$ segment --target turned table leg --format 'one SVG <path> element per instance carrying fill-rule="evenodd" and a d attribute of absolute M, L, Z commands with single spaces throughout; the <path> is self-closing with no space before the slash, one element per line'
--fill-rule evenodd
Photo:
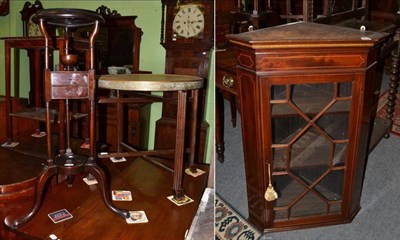
<path fill-rule="evenodd" d="M 184 147 L 185 125 L 186 107 L 187 91 L 180 90 L 178 93 L 177 119 L 176 128 L 176 137 L 175 150 L 174 167 L 173 190 L 173 194 L 175 199 L 179 201 L 184 199 L 184 190 L 182 186 L 182 175 L 184 151 Z"/>
<path fill-rule="evenodd" d="M 388 131 L 385 135 L 385 138 L 388 138 L 393 125 L 393 119 L 395 108 L 397 96 L 396 97 L 398 90 L 397 90 L 399 83 L 398 85 L 399 77 L 399 62 L 400 58 L 399 53 L 399 45 L 398 43 L 398 47 L 393 50 L 392 53 L 392 62 L 390 76 L 390 80 L 388 93 L 386 107 L 387 105 L 386 112 L 386 118 L 387 122 L 389 125 Z"/>

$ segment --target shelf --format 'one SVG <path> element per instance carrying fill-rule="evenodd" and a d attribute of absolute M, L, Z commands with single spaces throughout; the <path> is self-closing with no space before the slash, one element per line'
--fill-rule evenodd
<path fill-rule="evenodd" d="M 324 89 L 318 86 L 308 85 L 302 84 L 304 85 L 292 85 L 291 92 L 292 90 L 290 101 L 292 101 L 301 111 L 307 115 L 315 115 L 317 114 L 334 99 L 333 89 L 329 89 L 330 85 L 324 86 L 326 88 Z M 271 107 L 272 117 L 282 117 L 295 114 L 299 114 L 286 103 L 281 103 L 286 100 L 286 87 L 284 87 L 284 90 L 276 94 L 271 102 L 272 106 Z M 350 111 L 351 101 L 351 97 L 349 96 L 344 100 L 340 100 L 333 104 L 325 113 L 342 113 Z"/>
<path fill-rule="evenodd" d="M 326 166 L 330 166 L 331 162 L 333 167 L 342 166 L 346 163 L 347 148 L 346 137 L 347 128 L 344 128 L 342 124 L 336 124 L 336 122 L 331 121 L 330 125 L 323 126 L 325 133 L 332 137 L 331 134 L 336 134 L 334 138 L 329 139 L 324 136 L 313 127 L 312 126 L 291 145 L 290 149 L 286 147 L 282 147 L 282 145 L 289 144 L 299 133 L 303 128 L 303 126 L 295 126 L 297 128 L 283 139 L 275 143 L 281 146 L 277 147 L 274 147 L 274 152 L 273 156 L 274 162 L 274 171 L 285 171 L 285 167 L 286 163 L 285 158 L 288 150 L 290 150 L 290 168 L 297 167 Z M 332 160 L 329 158 L 334 144 L 335 152 Z M 294 126 L 289 126 L 285 126 L 289 129 Z M 277 130 L 277 132 L 283 132 L 281 130 Z M 338 141 L 335 143 L 331 141 Z"/>
<path fill-rule="evenodd" d="M 289 219 L 293 217 L 316 215 L 321 215 L 332 214 L 340 212 L 340 206 L 342 198 L 343 172 L 339 172 L 341 174 L 333 176 L 334 178 L 326 177 L 320 182 L 310 190 L 302 184 L 288 175 L 284 176 L 275 177 L 274 180 L 276 183 L 276 190 L 279 196 L 277 200 L 275 210 L 277 219 Z M 294 202 L 300 195 L 304 196 L 295 203 Z M 288 211 L 290 212 L 290 216 L 287 215 Z"/>
<path fill-rule="evenodd" d="M 284 104 L 273 104 L 272 111 L 272 118 L 283 117 L 294 115 L 299 115 L 296 111 L 288 106 L 290 105 Z M 319 113 L 322 109 L 320 103 L 320 99 L 316 98 L 312 99 L 310 98 L 309 100 L 305 99 L 305 101 L 297 102 L 300 104 L 307 105 L 308 109 L 301 109 L 304 114 L 308 115 L 315 115 Z M 351 105 L 351 101 L 337 101 L 334 105 L 329 108 L 324 114 L 333 114 L 348 113 Z"/>
<path fill-rule="evenodd" d="M 47 148 L 46 137 L 37 138 L 30 136 L 17 136 L 12 141 L 20 143 L 14 147 L 8 147 L 5 149 L 33 157 L 41 159 L 47 159 Z M 71 138 L 71 147 L 74 153 L 85 156 L 89 156 L 89 149 L 81 148 L 80 147 L 84 140 L 75 138 Z M 58 144 L 58 135 L 52 134 L 51 138 L 52 142 L 52 156 L 57 155 L 57 150 L 59 149 Z M 98 147 L 99 151 L 103 151 L 106 146 L 104 145 L 99 145 Z"/>
<path fill-rule="evenodd" d="M 22 111 L 10 113 L 11 116 L 16 117 L 27 118 L 40 121 L 46 121 L 46 112 L 45 108 L 39 108 L 35 107 L 37 108 L 29 108 Z M 59 120 L 59 112 L 53 109 L 50 109 L 50 119 L 51 123 L 57 122 L 58 124 Z M 73 120 L 77 120 L 85 118 L 88 115 L 84 113 L 71 113 L 71 119 Z"/>

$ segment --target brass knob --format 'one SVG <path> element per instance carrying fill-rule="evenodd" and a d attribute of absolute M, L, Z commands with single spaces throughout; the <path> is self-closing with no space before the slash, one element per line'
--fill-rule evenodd
<path fill-rule="evenodd" d="M 223 81 L 223 85 L 230 88 L 231 87 L 234 85 L 234 80 L 231 76 L 227 75 L 224 75 L 222 81 Z"/>

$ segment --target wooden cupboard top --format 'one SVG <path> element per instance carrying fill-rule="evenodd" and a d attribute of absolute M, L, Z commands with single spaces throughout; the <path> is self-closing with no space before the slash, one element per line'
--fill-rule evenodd
<path fill-rule="evenodd" d="M 293 48 L 323 48 L 330 47 L 334 48 L 341 47 L 373 47 L 387 36 L 386 34 L 376 32 L 364 31 L 337 26 L 322 24 L 303 22 L 297 22 L 258 30 L 255 31 L 228 35 L 227 37 L 232 43 L 255 49 Z"/>

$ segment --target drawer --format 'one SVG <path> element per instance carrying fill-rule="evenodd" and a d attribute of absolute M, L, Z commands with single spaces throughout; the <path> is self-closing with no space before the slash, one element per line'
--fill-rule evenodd
<path fill-rule="evenodd" d="M 75 72 L 71 73 L 71 72 L 66 71 L 64 72 L 51 72 L 51 99 L 75 99 L 88 98 L 89 94 L 89 74 L 86 72 Z"/>
<path fill-rule="evenodd" d="M 240 94 L 239 93 L 239 85 L 237 81 L 237 77 L 235 73 L 225 71 L 222 69 L 218 69 L 217 67 L 216 72 L 216 83 L 217 87 L 223 90 L 228 91 L 236 95 Z"/>

